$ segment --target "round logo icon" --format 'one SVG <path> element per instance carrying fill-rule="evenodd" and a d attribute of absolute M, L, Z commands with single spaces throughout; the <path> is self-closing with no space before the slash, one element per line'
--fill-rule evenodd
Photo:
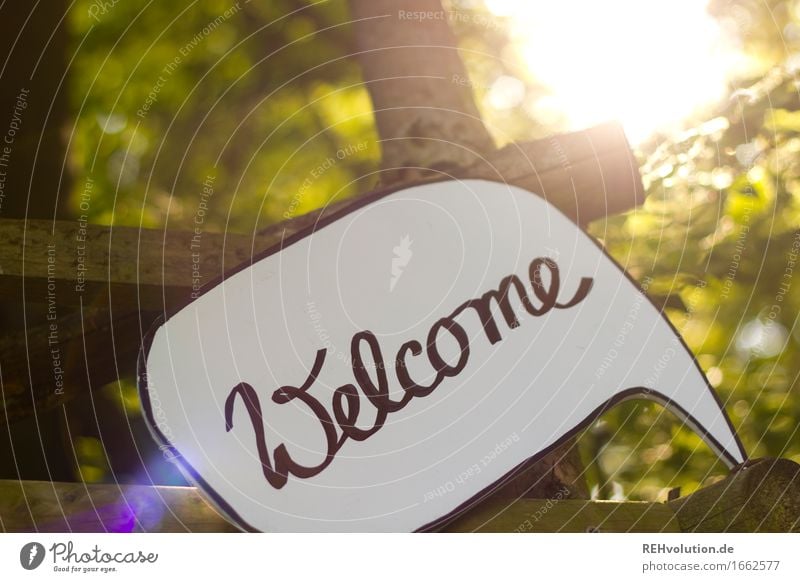
<path fill-rule="evenodd" d="M 46 551 L 43 545 L 37 542 L 30 542 L 23 546 L 20 552 L 20 562 L 23 568 L 27 570 L 33 570 L 40 566 L 44 559 Z"/>

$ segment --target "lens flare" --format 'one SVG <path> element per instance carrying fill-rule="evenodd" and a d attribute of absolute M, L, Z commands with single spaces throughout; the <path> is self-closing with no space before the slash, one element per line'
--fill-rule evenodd
<path fill-rule="evenodd" d="M 548 107 L 557 106 L 574 130 L 614 118 L 624 125 L 630 141 L 640 142 L 657 130 L 673 129 L 699 108 L 723 98 L 728 93 L 728 82 L 741 57 L 733 43 L 716 20 L 706 10 L 707 0 L 561 0 L 557 3 L 550 0 L 486 0 L 487 8 L 497 16 L 509 16 L 510 35 L 531 76 L 548 88 L 551 94 Z"/>

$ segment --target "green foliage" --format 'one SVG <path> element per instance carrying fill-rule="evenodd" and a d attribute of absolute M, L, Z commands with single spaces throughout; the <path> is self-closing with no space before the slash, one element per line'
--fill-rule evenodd
<path fill-rule="evenodd" d="M 593 233 L 602 237 L 613 256 L 623 257 L 630 271 L 639 279 L 652 278 L 650 294 L 669 304 L 669 299 L 678 298 L 679 309 L 665 309 L 719 392 L 751 456 L 781 456 L 800 460 L 800 444 L 796 420 L 799 416 L 800 332 L 796 317 L 800 308 L 800 273 L 797 253 L 800 249 L 800 163 L 800 126 L 796 111 L 800 103 L 792 75 L 778 68 L 748 90 L 735 93 L 729 105 L 717 117 L 676 139 L 659 144 L 641 167 L 649 196 L 643 209 L 593 225 Z M 604 418 L 615 434 L 608 444 L 609 449 L 641 450 L 627 465 L 608 467 L 605 473 L 624 484 L 632 498 L 652 498 L 665 493 L 661 488 L 670 483 L 691 489 L 724 470 L 714 464 L 714 455 L 672 417 L 654 406 L 631 416 L 624 407 L 610 413 Z M 648 473 L 642 469 L 649 449 L 669 448 Z"/>
<path fill-rule="evenodd" d="M 291 207 L 292 213 L 303 213 L 326 202 L 334 192 L 343 197 L 356 191 L 350 180 L 374 167 L 379 156 L 368 98 L 355 63 L 345 57 L 351 44 L 343 2 L 317 4 L 283 1 L 245 3 L 232 0 L 146 4 L 120 1 L 103 14 L 89 15 L 94 2 L 80 0 L 70 14 L 75 58 L 70 72 L 72 105 L 77 114 L 69 151 L 74 174 L 93 178 L 100 194 L 93 200 L 88 216 L 95 223 L 191 228 L 205 178 L 214 176 L 214 200 L 205 227 L 247 232 L 280 220 Z M 360 144 L 367 145 L 319 177 L 310 172 L 339 150 Z M 83 181 L 78 179 L 74 193 L 76 210 Z"/>

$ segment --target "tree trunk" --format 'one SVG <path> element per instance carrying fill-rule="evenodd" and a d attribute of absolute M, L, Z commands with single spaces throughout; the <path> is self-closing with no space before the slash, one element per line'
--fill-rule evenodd
<path fill-rule="evenodd" d="M 0 146 L 8 146 L 8 165 L 0 169 L 6 173 L 0 212 L 2 218 L 53 218 L 66 216 L 69 188 L 69 177 L 65 165 L 66 152 L 63 131 L 68 116 L 66 84 L 61 82 L 67 70 L 67 21 L 63 19 L 67 4 L 62 0 L 34 5 L 28 2 L 5 2 L 0 9 L 0 54 L 8 58 L 0 71 Z"/>
<path fill-rule="evenodd" d="M 67 70 L 68 44 L 66 11 L 67 3 L 63 0 L 52 0 L 48 2 L 0 2 L 0 54 L 5 58 L 0 70 L 0 219 L 52 219 L 67 217 L 69 178 L 66 168 L 66 149 L 64 127 L 68 116 L 66 84 L 63 80 Z M 62 436 L 63 413 L 59 408 L 20 421 L 0 436 L 0 477 L 58 480 L 71 479 L 73 474 Z M 47 293 L 23 293 L 21 288 L 18 293 L 5 295 L 0 310 L 0 322 L 7 338 L 47 323 Z M 1 361 L 0 374 L 8 367 L 19 362 Z M 46 359 L 31 364 L 44 368 L 50 364 Z M 22 246 L 18 240 L 12 252 L 22 252 Z M 58 312 L 61 316 L 67 309 L 58 304 Z"/>
<path fill-rule="evenodd" d="M 483 123 L 475 103 L 466 72 L 440 2 L 433 0 L 409 0 L 402 2 L 387 0 L 351 0 L 351 15 L 355 22 L 356 44 L 364 78 L 373 101 L 376 122 L 382 145 L 382 181 L 386 183 L 409 182 L 430 174 L 430 170 L 448 172 L 471 165 L 484 154 L 494 149 L 494 143 Z M 445 17 L 420 20 L 409 17 L 410 13 L 435 13 Z"/>
<path fill-rule="evenodd" d="M 382 183 L 387 184 L 409 183 L 435 173 L 459 176 L 459 171 L 478 162 L 495 149 L 494 143 L 480 116 L 467 74 L 448 23 L 448 15 L 438 0 L 349 0 L 364 79 L 372 99 L 376 122 L 382 145 Z M 488 499 L 589 497 L 575 440 L 570 440 L 536 463 L 527 463 L 497 487 Z M 425 14 L 425 19 L 414 15 Z"/>

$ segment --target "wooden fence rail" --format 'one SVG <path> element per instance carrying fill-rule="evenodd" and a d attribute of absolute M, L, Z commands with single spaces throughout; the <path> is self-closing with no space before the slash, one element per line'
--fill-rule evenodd
<path fill-rule="evenodd" d="M 137 353 L 144 334 L 158 315 L 188 297 L 192 291 L 193 265 L 192 232 L 80 224 L 76 221 L 7 220 L 0 220 L 0 297 L 10 303 L 29 306 L 39 303 L 47 309 L 50 298 L 57 311 L 57 346 L 64 373 L 61 391 L 54 384 L 50 321 L 0 340 L 0 372 L 5 404 L 0 422 L 11 422 L 65 402 L 77 395 L 134 373 Z M 635 159 L 619 124 L 608 124 L 582 131 L 504 147 L 459 173 L 459 178 L 482 178 L 503 181 L 537 192 L 570 217 L 582 224 L 641 205 L 644 194 Z M 250 235 L 230 233 L 202 233 L 198 268 L 207 282 L 243 263 L 292 234 L 315 223 L 323 213 L 332 212 L 352 202 L 353 198 Z M 76 253 L 80 242 L 83 254 Z"/>
<path fill-rule="evenodd" d="M 800 531 L 800 465 L 783 459 L 761 459 L 714 484 L 685 497 L 664 503 L 592 501 L 563 499 L 535 499 L 493 500 L 469 511 L 449 524 L 444 530 L 454 532 L 775 532 Z M 18 481 L 0 481 L 0 530 L 7 532 L 103 532 L 107 531 L 194 532 L 230 532 L 238 530 L 211 508 L 195 488 Z"/>

